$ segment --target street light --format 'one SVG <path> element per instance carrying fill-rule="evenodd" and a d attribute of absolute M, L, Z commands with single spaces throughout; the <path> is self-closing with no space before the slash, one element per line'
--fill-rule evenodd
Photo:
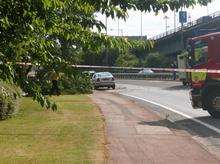
<path fill-rule="evenodd" d="M 108 27 L 108 23 L 107 16 L 105 16 L 105 22 L 106 30 L 106 34 L 107 36 Z"/>
<path fill-rule="evenodd" d="M 117 26 L 118 33 L 118 37 L 119 35 L 119 17 L 118 20 L 118 28 Z"/>
<path fill-rule="evenodd" d="M 142 22 L 142 11 L 141 14 L 141 39 L 143 39 L 143 35 L 142 30 L 143 32 L 143 28 L 142 25 L 143 27 Z"/>
<path fill-rule="evenodd" d="M 174 9 L 174 30 L 176 30 L 176 11 Z"/>
<path fill-rule="evenodd" d="M 112 28 L 108 30 L 113 31 L 118 31 L 118 37 L 120 34 L 121 31 L 121 36 L 123 36 L 123 29 L 118 28 L 116 29 L 115 29 Z"/>
<path fill-rule="evenodd" d="M 207 11 L 207 15 L 209 15 L 209 5 L 208 3 L 206 7 Z"/>
<path fill-rule="evenodd" d="M 165 24 L 166 34 L 167 36 L 168 29 L 169 25 L 168 27 L 168 22 L 167 22 L 169 18 L 169 17 L 165 15 L 163 19 L 165 20 Z"/>
<path fill-rule="evenodd" d="M 192 26 L 190 25 L 192 25 L 191 19 L 191 16 L 189 12 L 188 14 L 188 21 L 187 19 L 188 25 Z"/>

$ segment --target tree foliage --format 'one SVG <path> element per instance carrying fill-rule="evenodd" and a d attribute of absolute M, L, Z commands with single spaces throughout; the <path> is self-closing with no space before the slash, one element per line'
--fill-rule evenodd
<path fill-rule="evenodd" d="M 127 67 L 133 67 L 138 66 L 138 58 L 134 55 L 128 52 L 124 52 L 120 54 L 116 61 L 116 65 L 118 66 Z"/>
<path fill-rule="evenodd" d="M 165 68 L 163 67 L 167 68 L 168 67 L 169 69 L 171 62 L 170 58 L 162 54 L 156 53 L 151 53 L 147 55 L 143 63 L 144 66 L 146 67 L 161 68 Z"/>
<path fill-rule="evenodd" d="M 0 0 L 0 79 L 7 81 L 14 82 L 20 85 L 27 85 L 34 98 L 44 106 L 48 108 L 54 107 L 56 106 L 43 96 L 41 88 L 39 84 L 41 80 L 31 82 L 26 78 L 30 68 L 25 66 L 18 66 L 16 62 L 32 63 L 30 64 L 46 68 L 49 70 L 55 67 L 56 69 L 61 70 L 65 73 L 65 70 L 73 69 L 68 66 L 74 64 L 77 56 L 85 50 L 96 52 L 101 50 L 103 46 L 114 47 L 127 47 L 132 46 L 129 42 L 121 38 L 115 38 L 106 36 L 100 33 L 101 29 L 105 28 L 104 24 L 96 19 L 94 13 L 100 12 L 108 16 L 121 18 L 125 19 L 127 14 L 127 10 L 132 9 L 144 11 L 152 11 L 157 12 L 160 10 L 167 11 L 169 8 L 173 10 L 178 9 L 181 5 L 186 6 L 195 5 L 197 2 L 204 5 L 211 0 L 124 0 L 122 1 L 114 0 L 34 0 Z M 94 28 L 98 29 L 98 32 L 94 32 Z"/>

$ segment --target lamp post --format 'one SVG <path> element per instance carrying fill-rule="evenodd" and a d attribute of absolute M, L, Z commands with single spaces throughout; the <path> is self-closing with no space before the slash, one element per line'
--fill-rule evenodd
<path fill-rule="evenodd" d="M 168 29 L 169 25 L 168 27 L 168 22 L 167 22 L 169 18 L 169 17 L 165 15 L 164 17 L 165 23 L 166 35 L 167 35 Z"/>
<path fill-rule="evenodd" d="M 108 60 L 109 57 L 108 52 L 108 48 L 106 45 L 105 49 L 105 53 L 106 57 L 105 61 L 107 66 L 109 65 L 109 58 Z M 105 16 L 105 20 L 106 32 L 106 37 L 108 34 L 108 27 L 107 16 Z"/>
<path fill-rule="evenodd" d="M 185 11 L 183 11 L 183 7 L 181 7 L 181 9 L 179 13 L 179 21 L 181 24 L 181 41 L 182 49 L 184 49 L 184 41 L 183 30 L 183 26 L 185 22 L 186 24 L 187 20 L 187 12 Z"/>
<path fill-rule="evenodd" d="M 119 35 L 119 30 L 120 32 L 119 27 L 119 17 L 118 19 L 118 29 L 117 27 L 118 33 L 118 37 Z"/>
<path fill-rule="evenodd" d="M 112 31 L 116 31 L 117 29 L 118 35 L 119 36 L 120 36 L 120 32 L 121 32 L 121 36 L 123 36 L 123 29 L 118 28 L 116 29 L 111 28 L 111 29 L 108 30 Z"/>
<path fill-rule="evenodd" d="M 143 34 L 142 31 L 143 33 L 142 21 L 142 11 L 141 13 L 141 39 L 143 39 Z"/>
<path fill-rule="evenodd" d="M 209 5 L 208 3 L 206 7 L 207 11 L 207 15 L 209 15 Z"/>
<path fill-rule="evenodd" d="M 189 12 L 188 14 L 188 21 L 191 26 L 191 16 Z"/>
<path fill-rule="evenodd" d="M 174 31 L 176 28 L 176 11 L 174 9 Z"/>
<path fill-rule="evenodd" d="M 106 34 L 107 36 L 108 27 L 107 16 L 105 16 L 105 22 L 106 30 Z"/>

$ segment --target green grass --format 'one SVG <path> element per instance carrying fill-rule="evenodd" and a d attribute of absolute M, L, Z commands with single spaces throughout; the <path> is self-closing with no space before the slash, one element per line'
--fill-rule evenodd
<path fill-rule="evenodd" d="M 103 130 L 104 122 L 97 107 L 92 103 L 88 96 L 80 95 L 76 96 L 66 96 L 52 97 L 57 102 L 59 109 L 55 112 L 43 109 L 29 98 L 23 98 L 21 104 L 21 108 L 17 114 L 13 118 L 0 122 L 0 163 L 101 163 L 103 159 L 103 150 L 104 134 Z"/>

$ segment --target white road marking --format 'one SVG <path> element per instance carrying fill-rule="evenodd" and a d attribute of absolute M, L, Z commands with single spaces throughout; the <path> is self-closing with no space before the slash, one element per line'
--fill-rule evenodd
<path fill-rule="evenodd" d="M 153 101 L 148 100 L 143 98 L 131 95 L 122 93 L 119 93 L 119 94 L 129 97 L 141 100 L 155 105 L 163 108 L 167 110 L 171 111 L 187 118 L 206 127 L 220 134 L 220 129 L 217 128 L 213 126 L 203 122 L 199 120 L 188 115 L 176 110 L 164 105 L 157 103 Z"/>

